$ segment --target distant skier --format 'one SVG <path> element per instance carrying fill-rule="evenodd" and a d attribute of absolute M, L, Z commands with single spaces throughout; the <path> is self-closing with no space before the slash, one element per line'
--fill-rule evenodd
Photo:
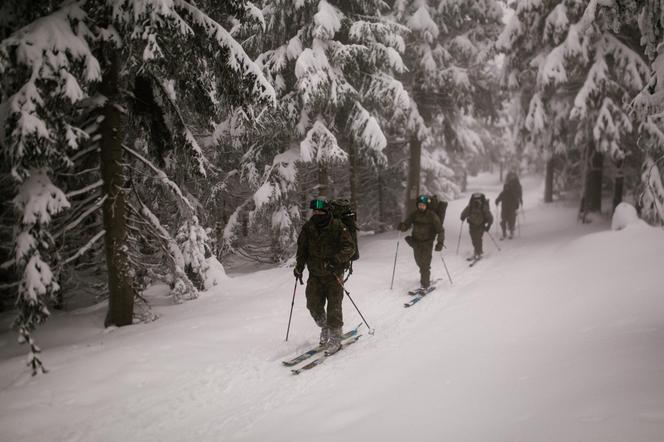
<path fill-rule="evenodd" d="M 522 187 L 515 172 L 508 172 L 502 192 L 498 196 L 495 201 L 496 206 L 502 203 L 501 212 L 501 223 L 502 235 L 501 239 L 505 239 L 507 235 L 507 230 L 509 227 L 509 238 L 512 239 L 514 235 L 518 206 L 523 206 L 522 193 Z"/>
<path fill-rule="evenodd" d="M 305 264 L 309 271 L 306 289 L 307 308 L 317 325 L 321 327 L 320 340 L 320 345 L 327 345 L 327 352 L 332 354 L 341 348 L 342 327 L 343 323 L 342 304 L 344 293 L 339 279 L 343 274 L 344 268 L 355 252 L 355 246 L 351 236 L 344 223 L 332 216 L 328 202 L 322 199 L 311 200 L 310 207 L 313 211 L 311 218 L 305 223 L 298 238 L 296 265 L 294 271 L 295 277 L 301 282 Z M 327 301 L 327 312 L 324 308 Z"/>
<path fill-rule="evenodd" d="M 434 239 L 438 237 L 437 243 L 435 247 L 435 251 L 441 251 L 444 245 L 444 230 L 438 216 L 433 211 L 429 209 L 429 198 L 425 195 L 421 195 L 417 197 L 416 205 L 416 209 L 407 217 L 405 221 L 399 224 L 399 230 L 406 231 L 412 227 L 412 235 L 405 237 L 405 240 L 413 249 L 415 261 L 419 268 L 420 274 L 420 283 L 423 288 L 428 288 L 430 284 L 430 269 Z"/>
<path fill-rule="evenodd" d="M 484 231 L 488 232 L 493 222 L 493 218 L 488 201 L 483 193 L 473 193 L 468 204 L 463 210 L 460 217 L 462 221 L 468 221 L 470 235 L 474 249 L 474 254 L 472 259 L 480 259 L 483 253 L 483 244 L 482 239 Z"/>

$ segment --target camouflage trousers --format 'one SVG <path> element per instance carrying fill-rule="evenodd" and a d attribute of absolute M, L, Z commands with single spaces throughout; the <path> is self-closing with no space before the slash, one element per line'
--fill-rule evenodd
<path fill-rule="evenodd" d="M 331 329 L 337 329 L 343 327 L 343 322 L 342 303 L 344 294 L 342 288 L 334 275 L 318 276 L 310 274 L 307 281 L 306 292 L 307 308 L 317 325 L 321 327 L 327 326 Z"/>
<path fill-rule="evenodd" d="M 474 254 L 479 255 L 483 254 L 483 235 L 485 231 L 484 226 L 480 225 L 481 226 L 469 225 L 469 231 L 471 239 L 474 249 Z"/>
<path fill-rule="evenodd" d="M 517 210 L 501 210 L 501 220 L 500 224 L 502 231 L 503 236 L 506 236 L 507 231 L 508 227 L 511 233 L 514 233 L 517 215 Z"/>
<path fill-rule="evenodd" d="M 428 287 L 430 283 L 430 271 L 434 240 L 420 241 L 416 241 L 411 238 L 413 237 L 406 237 L 406 242 L 413 248 L 414 258 L 420 272 L 420 284 L 424 287 Z"/>

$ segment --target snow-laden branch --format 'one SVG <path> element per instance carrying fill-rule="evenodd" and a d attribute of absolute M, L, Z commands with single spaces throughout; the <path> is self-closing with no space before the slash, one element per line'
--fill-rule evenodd
<path fill-rule="evenodd" d="M 272 104 L 276 104 L 276 94 L 271 84 L 264 76 L 261 70 L 245 52 L 241 45 L 233 38 L 227 30 L 196 7 L 190 3 L 184 0 L 172 0 L 175 7 L 185 12 L 194 22 L 205 30 L 209 36 L 215 38 L 219 46 L 229 51 L 230 55 L 228 62 L 229 66 L 235 71 L 244 76 L 250 75 L 255 77 L 253 91 L 256 95 Z"/>
<path fill-rule="evenodd" d="M 195 209 L 184 195 L 178 185 L 170 179 L 168 177 L 165 173 L 146 158 L 127 146 L 123 144 L 123 149 L 141 161 L 151 169 L 155 174 L 160 182 L 168 188 L 189 211 L 190 214 L 195 213 Z"/>
<path fill-rule="evenodd" d="M 100 187 L 103 185 L 103 181 L 101 180 L 96 181 L 96 182 L 89 185 L 83 188 L 73 191 L 66 193 L 66 197 L 70 199 L 79 195 L 87 193 Z"/>
<path fill-rule="evenodd" d="M 100 239 L 105 236 L 105 229 L 99 232 L 92 238 L 72 256 L 68 258 L 63 262 L 66 264 L 68 264 L 78 258 L 84 254 Z"/>

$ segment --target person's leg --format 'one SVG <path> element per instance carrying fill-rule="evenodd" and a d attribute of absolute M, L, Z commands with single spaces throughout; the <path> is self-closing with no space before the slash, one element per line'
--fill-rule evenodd
<path fill-rule="evenodd" d="M 483 227 L 479 226 L 470 226 L 469 230 L 472 242 L 474 249 L 474 254 L 477 256 L 482 255 L 482 239 Z"/>
<path fill-rule="evenodd" d="M 514 235 L 516 221 L 517 213 L 516 209 L 510 212 L 508 219 L 508 225 L 510 233 L 510 237 L 511 239 Z"/>
<path fill-rule="evenodd" d="M 308 279 L 305 293 L 306 295 L 307 307 L 312 317 L 318 326 L 321 327 L 321 340 L 324 336 L 323 335 L 328 333 L 325 329 L 328 327 L 325 309 L 325 303 L 326 295 L 320 277 L 310 275 Z"/>
<path fill-rule="evenodd" d="M 325 285 L 325 290 L 327 301 L 327 323 L 329 328 L 328 351 L 337 351 L 341 346 L 343 319 L 342 303 L 344 294 L 343 289 L 335 277 L 326 278 Z"/>

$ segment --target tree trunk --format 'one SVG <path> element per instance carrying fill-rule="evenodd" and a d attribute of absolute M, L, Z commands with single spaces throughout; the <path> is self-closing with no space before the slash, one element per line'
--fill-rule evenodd
<path fill-rule="evenodd" d="M 329 179 L 327 170 L 327 166 L 321 163 L 320 162 L 318 166 L 319 172 L 319 182 L 318 187 L 320 197 L 328 197 Z"/>
<path fill-rule="evenodd" d="M 615 211 L 616 207 L 621 203 L 623 199 L 624 181 L 624 171 L 623 167 L 624 163 L 622 160 L 616 161 L 616 175 L 614 181 L 613 197 L 612 212 Z"/>
<path fill-rule="evenodd" d="M 382 169 L 379 165 L 377 172 L 378 192 L 378 212 L 379 222 L 381 225 L 385 222 L 384 205 L 383 198 L 384 200 L 383 190 Z"/>
<path fill-rule="evenodd" d="M 585 207 L 585 212 L 601 212 L 602 192 L 603 166 L 603 155 L 602 153 L 595 151 L 594 144 L 589 147 L 588 155 L 588 166 L 586 180 Z"/>
<path fill-rule="evenodd" d="M 553 202 L 553 189 L 554 167 L 554 160 L 553 156 L 547 160 L 546 167 L 545 183 L 544 198 L 544 202 L 547 203 Z"/>
<path fill-rule="evenodd" d="M 352 207 L 357 207 L 358 197 L 357 188 L 358 190 L 358 171 L 359 173 L 357 162 L 358 161 L 357 148 L 354 143 L 350 140 L 346 140 L 348 143 L 349 160 L 350 174 L 349 178 L 350 182 L 349 184 L 350 188 L 350 198 Z"/>
<path fill-rule="evenodd" d="M 419 193 L 421 161 L 421 142 L 415 133 L 410 139 L 410 151 L 409 168 L 408 181 L 406 190 L 405 213 L 406 216 L 415 206 L 415 202 Z"/>
<path fill-rule="evenodd" d="M 118 52 L 112 49 L 108 68 L 104 73 L 100 92 L 108 99 L 103 110 L 104 118 L 100 126 L 101 172 L 103 183 L 103 192 L 106 198 L 103 204 L 103 221 L 105 232 L 105 244 L 109 283 L 109 305 L 105 325 L 123 326 L 132 324 L 135 292 L 131 281 L 130 268 L 126 253 L 127 243 L 127 218 L 126 195 L 124 189 L 123 151 L 122 147 L 123 129 L 122 112 L 119 107 L 119 76 L 121 59 Z"/>

